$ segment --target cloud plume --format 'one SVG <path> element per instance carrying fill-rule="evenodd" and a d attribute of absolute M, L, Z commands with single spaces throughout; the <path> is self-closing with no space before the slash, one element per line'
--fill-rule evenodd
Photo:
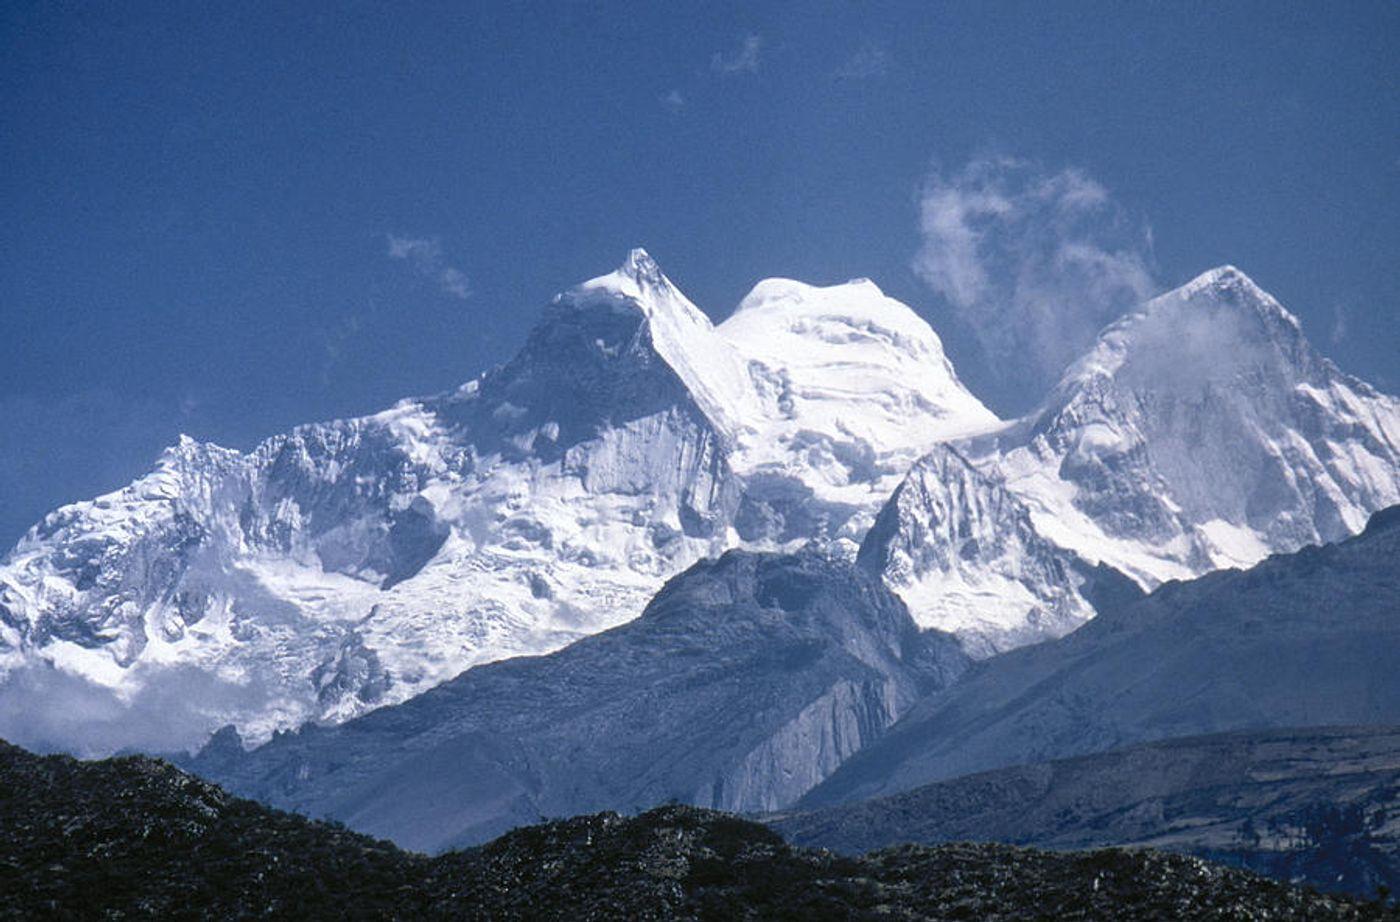
<path fill-rule="evenodd" d="M 890 70 L 890 55 L 884 47 L 872 41 L 864 41 L 854 52 L 835 72 L 836 78 L 848 80 L 860 80 L 883 76 Z"/>
<path fill-rule="evenodd" d="M 711 70 L 723 76 L 731 76 L 740 74 L 757 72 L 759 68 L 763 43 L 761 36 L 751 33 L 744 36 L 735 50 L 715 52 L 711 60 Z"/>
<path fill-rule="evenodd" d="M 471 293 L 468 278 L 463 271 L 446 263 L 440 242 L 436 239 L 400 237 L 390 234 L 387 239 L 389 257 L 406 262 L 418 275 L 436 284 L 443 293 L 464 300 L 470 297 Z"/>
<path fill-rule="evenodd" d="M 1349 330 L 1349 321 L 1348 314 L 1341 304 L 1337 302 L 1333 308 L 1333 321 L 1329 335 L 1330 342 L 1335 346 L 1342 344 L 1348 338 Z"/>
<path fill-rule="evenodd" d="M 922 244 L 911 265 L 917 275 L 946 300 L 975 334 L 998 379 L 1024 395 L 1040 395 L 1093 340 L 1100 328 L 1157 290 L 1152 271 L 1150 228 L 1131 220 L 1103 186 L 1078 169 L 1066 169 L 1051 173 L 1028 161 L 1002 157 L 976 159 L 955 173 L 934 172 L 924 183 L 919 202 Z"/>

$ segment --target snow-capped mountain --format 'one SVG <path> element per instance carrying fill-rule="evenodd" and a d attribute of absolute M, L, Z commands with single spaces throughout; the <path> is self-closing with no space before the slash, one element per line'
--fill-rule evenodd
<path fill-rule="evenodd" d="M 1223 567 L 1251 565 L 1271 553 L 1292 551 L 1308 544 L 1336 541 L 1361 531 L 1371 513 L 1400 501 L 1400 400 L 1343 373 L 1313 350 L 1295 317 L 1238 270 L 1226 265 L 1154 300 L 1107 328 L 1089 353 L 1073 365 L 1039 412 L 967 447 L 978 465 L 999 471 L 1010 490 L 1025 500 L 1037 529 L 1053 542 L 1132 576 L 1146 587 Z"/>
<path fill-rule="evenodd" d="M 816 553 L 784 555 L 732 551 L 671 578 L 638 619 L 546 655 L 481 665 L 417 697 L 333 727 L 306 727 L 247 752 L 226 732 L 186 765 L 238 793 L 314 816 L 331 815 L 358 829 L 420 850 L 477 842 L 543 814 L 644 809 L 667 800 L 742 811 L 783 809 L 797 801 L 821 805 L 895 791 L 959 773 L 1105 749 L 1142 740 L 1264 726 L 1393 723 L 1400 714 L 1399 506 L 1375 515 L 1364 534 L 1339 544 L 1276 556 L 1247 572 L 1227 571 L 1168 586 L 1125 606 L 1105 605 L 1103 614 L 1067 637 L 1010 652 L 971 667 L 961 643 L 943 632 L 920 630 L 888 587 L 862 567 Z"/>
<path fill-rule="evenodd" d="M 975 656 L 1063 634 L 1092 616 L 1103 593 L 1123 595 L 1117 570 L 1146 587 L 1356 532 L 1369 512 L 1400 500 L 1400 402 L 1340 372 L 1310 348 L 1294 318 L 1234 268 L 1214 270 L 1110 326 L 1034 415 L 1003 424 L 960 384 L 933 329 L 866 279 L 822 288 L 780 278 L 760 282 L 727 320 L 715 326 L 639 249 L 618 270 L 557 295 L 514 358 L 451 393 L 405 401 L 375 416 L 299 427 L 243 453 L 181 439 L 147 476 L 121 491 L 52 512 L 0 564 L 0 733 L 31 745 L 101 751 L 127 747 L 167 750 L 194 745 L 227 722 L 252 741 L 309 720 L 336 722 L 415 695 L 480 662 L 547 651 L 635 618 L 670 575 L 729 548 L 789 552 L 807 544 L 859 560 L 903 597 L 918 625 L 956 632 Z"/>
<path fill-rule="evenodd" d="M 906 305 L 887 297 L 868 279 L 820 288 L 789 280 L 775 279 L 760 282 L 717 330 L 747 362 L 758 400 L 748 410 L 751 426 L 744 431 L 732 459 L 755 506 L 742 510 L 736 525 L 745 541 L 761 537 L 782 541 L 829 533 L 853 552 L 872 522 L 872 516 L 918 457 L 939 443 L 993 427 L 1000 421 L 961 385 L 934 331 Z"/>
<path fill-rule="evenodd" d="M 1093 615 L 1094 580 L 1118 571 L 1148 590 L 1167 579 L 1194 577 L 1218 568 L 1250 565 L 1271 554 L 1344 538 L 1362 529 L 1370 513 L 1400 501 L 1400 401 L 1346 375 L 1312 349 L 1295 318 L 1237 269 L 1223 266 L 1147 303 L 1105 330 L 1091 350 L 1072 366 L 1040 409 L 1022 419 L 938 449 L 912 469 L 868 537 L 861 559 L 881 571 L 922 625 L 957 632 L 983 653 L 1062 635 Z"/>
<path fill-rule="evenodd" d="M 940 440 L 998 422 L 957 381 L 931 328 L 867 281 L 821 289 L 784 280 L 761 283 L 731 320 L 716 328 L 639 249 L 618 270 L 558 295 L 515 358 L 451 393 L 401 404 L 371 417 L 299 427 L 244 454 L 184 439 L 165 453 L 152 473 L 119 492 L 59 509 L 33 528 L 0 565 L 0 733 L 33 745 L 100 751 L 127 746 L 166 750 L 195 744 L 216 727 L 232 722 L 253 741 L 308 720 L 338 721 L 430 688 L 475 663 L 548 650 L 636 617 L 667 577 L 730 546 L 778 549 L 812 542 L 851 552 L 913 459 Z"/>
<path fill-rule="evenodd" d="M 1093 603 L 1095 575 L 1072 553 L 1049 542 L 1035 530 L 1024 502 L 1007 490 L 994 473 L 978 470 L 952 445 L 939 446 L 917 462 L 880 513 L 860 549 L 857 561 L 898 593 L 922 626 L 944 630 L 959 636 L 973 655 L 982 656 L 1067 633 L 1096 614 Z"/>

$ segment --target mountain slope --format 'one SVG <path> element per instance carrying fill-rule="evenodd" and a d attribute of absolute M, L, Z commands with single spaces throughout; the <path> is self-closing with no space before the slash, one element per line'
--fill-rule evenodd
<path fill-rule="evenodd" d="M 735 525 L 747 541 L 763 536 L 783 542 L 816 531 L 831 534 L 847 551 L 854 552 L 879 508 L 917 458 L 941 441 L 994 427 L 1000 421 L 961 385 L 934 330 L 907 306 L 886 296 L 866 278 L 823 288 L 780 278 L 761 281 L 716 330 L 747 363 L 758 400 L 750 414 L 752 426 L 730 461 L 746 482 L 746 496 L 763 506 L 743 509 Z"/>
<path fill-rule="evenodd" d="M 1342 539 L 1360 531 L 1370 514 L 1400 501 L 1400 402 L 1341 372 L 1312 348 L 1294 317 L 1239 270 L 1228 266 L 1207 272 L 1181 288 L 1158 297 L 1104 330 L 1094 348 L 1070 369 L 1038 413 L 966 446 L 978 463 L 995 469 L 1027 504 L 1036 527 L 1049 539 L 1094 563 L 1105 563 L 1136 578 L 1148 589 L 1164 579 L 1192 577 L 1222 567 L 1251 565 L 1269 554 Z"/>
<path fill-rule="evenodd" d="M 191 745 L 220 722 L 235 721 L 254 738 L 308 719 L 342 719 L 384 702 L 404 699 L 479 660 L 555 647 L 634 615 L 665 576 L 722 547 L 739 490 L 723 460 L 726 420 L 711 418 L 713 393 L 692 372 L 706 363 L 685 355 L 685 334 L 693 331 L 703 353 L 708 324 L 642 253 L 635 253 L 623 270 L 559 296 L 515 359 L 450 395 L 402 404 L 377 416 L 299 428 L 244 455 L 186 441 L 167 453 L 155 474 L 116 494 L 62 509 L 31 530 L 0 570 L 0 619 L 6 626 L 4 664 L 18 687 L 58 688 L 69 702 L 51 719 L 6 724 L 5 730 L 40 743 L 93 747 Z M 179 728 L 159 716 L 186 699 L 195 702 Z M 74 726 L 64 715 L 91 712 L 99 718 Z M 122 731 L 145 720 L 154 739 Z"/>
<path fill-rule="evenodd" d="M 803 290 L 827 319 L 809 334 L 831 365 L 830 330 L 845 303 L 852 332 L 869 340 L 859 377 L 837 391 L 813 394 L 807 378 L 821 366 L 801 348 L 803 330 L 789 327 L 786 355 L 745 356 L 638 249 L 618 270 L 558 295 L 514 359 L 449 394 L 403 402 L 375 416 L 301 427 L 243 454 L 184 439 L 163 456 L 155 472 L 122 491 L 56 511 L 35 527 L 0 564 L 0 668 L 9 709 L 0 705 L 0 732 L 36 746 L 102 752 L 127 747 L 166 751 L 198 745 L 215 727 L 232 722 L 253 741 L 309 720 L 336 722 L 416 694 L 479 662 L 549 651 L 637 616 L 666 578 L 728 547 L 790 548 L 809 543 L 851 550 L 907 464 L 942 432 L 996 422 L 955 380 L 933 332 L 909 310 L 862 285 Z M 869 406 L 888 400 L 893 415 L 917 403 L 920 425 L 852 431 Z M 785 323 L 795 301 L 750 298 L 742 314 L 743 324 Z M 867 313 L 904 332 L 875 329 Z M 901 381 L 927 359 L 931 370 Z"/>
<path fill-rule="evenodd" d="M 82 764 L 65 757 L 37 757 L 0 742 L 0 893 L 0 918 L 135 916 L 221 918 L 256 916 L 391 919 L 564 919 L 625 918 L 675 920 L 795 917 L 845 919 L 1017 918 L 1047 909 L 1075 918 L 1160 917 L 1183 913 L 1199 918 L 1379 918 L 1380 909 L 1308 893 L 1247 874 L 1176 856 L 1117 852 L 1059 855 L 998 846 L 900 848 L 854 860 L 787 846 L 769 829 L 737 818 L 691 808 L 667 807 L 630 819 L 604 813 L 517 831 L 485 847 L 429 859 L 339 829 L 233 798 L 156 760 L 136 758 Z"/>
<path fill-rule="evenodd" d="M 279 736 L 254 752 L 212 746 L 190 765 L 233 791 L 314 816 L 328 816 L 418 850 L 477 842 L 538 818 L 607 809 L 634 810 L 672 801 L 739 811 L 775 809 L 791 803 L 879 735 L 918 699 L 954 678 L 967 663 L 952 637 L 918 630 L 899 601 L 874 579 L 842 561 L 811 554 L 783 558 L 732 551 L 672 579 L 637 620 L 545 656 L 480 666 L 426 693 L 333 728 L 311 728 Z"/>
<path fill-rule="evenodd" d="M 805 805 L 818 806 L 896 793 L 927 783 L 981 770 L 1102 751 L 1135 742 L 1249 728 L 1400 723 L 1400 506 L 1376 514 L 1361 535 L 1338 544 L 1270 558 L 1250 570 L 1217 572 L 1190 582 L 1167 584 L 1136 604 L 1105 612 L 1066 638 L 1015 651 L 980 664 L 954 687 L 919 704 L 880 741 L 858 754 L 803 800 Z"/>
<path fill-rule="evenodd" d="M 851 854 L 904 842 L 996 841 L 1058 849 L 1115 846 L 1164 849 L 1220 860 L 1328 890 L 1373 897 L 1381 886 L 1400 891 L 1400 729 L 1393 728 L 1321 728 L 1247 732 L 1168 740 L 1095 755 L 1008 768 L 935 783 L 883 798 L 777 818 L 771 825 L 797 845 L 832 848 Z"/>
<path fill-rule="evenodd" d="M 1133 596 L 1136 588 L 1125 578 L 1104 568 L 1089 568 L 1073 554 L 1052 544 L 1038 533 L 1024 504 L 995 475 L 978 469 L 953 446 L 939 446 L 915 464 L 877 517 L 858 552 L 858 562 L 899 594 L 922 627 L 955 632 L 973 655 L 982 656 L 1064 635 L 1095 615 L 1094 604 L 1112 594 Z"/>
<path fill-rule="evenodd" d="M 959 632 L 980 655 L 1061 635 L 1093 615 L 1104 590 L 1120 596 L 1118 573 L 1149 589 L 1168 579 L 1188 579 L 1223 567 L 1252 565 L 1271 553 L 1342 539 L 1360 530 L 1370 513 L 1400 501 L 1400 401 L 1340 372 L 1311 348 L 1295 318 L 1240 271 L 1224 266 L 1153 300 L 1104 330 L 1094 347 L 1067 372 L 1041 409 L 1022 419 L 940 447 L 912 469 L 873 529 L 861 554 L 905 600 L 920 624 Z"/>

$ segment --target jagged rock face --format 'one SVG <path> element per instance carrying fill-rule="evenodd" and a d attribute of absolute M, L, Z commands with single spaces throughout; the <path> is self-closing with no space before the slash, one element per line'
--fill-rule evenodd
<path fill-rule="evenodd" d="M 404 704 L 384 708 L 338 727 L 283 735 L 245 755 L 224 745 L 192 762 L 196 769 L 244 794 L 316 816 L 332 815 L 357 828 L 421 850 L 479 841 L 536 818 L 601 809 L 636 809 L 672 800 L 737 811 L 773 809 L 792 802 L 878 736 L 923 695 L 950 682 L 968 662 L 952 637 L 918 630 L 901 604 L 878 580 L 839 560 L 817 555 L 775 556 L 735 551 L 697 565 L 668 583 L 638 620 L 584 640 L 549 656 L 480 666 Z"/>
<path fill-rule="evenodd" d="M 4 626 L 0 650 L 17 646 L 24 639 L 39 644 L 108 645 L 117 665 L 128 665 L 140 655 L 148 639 L 144 630 L 144 615 L 152 605 L 177 595 L 181 577 L 210 538 L 208 512 L 222 492 L 227 477 L 239 464 L 236 454 L 185 441 L 164 454 L 153 473 L 115 496 L 81 507 L 66 507 L 45 518 L 9 557 L 9 569 L 47 565 L 66 574 L 63 583 L 36 580 L 27 594 L 7 582 L 0 585 L 0 618 Z M 170 618 L 159 626 L 165 633 L 177 633 L 185 620 L 198 621 L 205 613 L 189 599 L 177 598 Z M 128 514 L 134 507 L 146 514 L 139 517 Z"/>
<path fill-rule="evenodd" d="M 868 282 L 823 289 L 783 282 L 783 297 L 750 298 L 736 332 L 719 330 L 673 286 L 645 253 L 636 250 L 619 270 L 558 295 L 514 359 L 450 394 L 405 402 L 371 417 L 301 427 L 243 454 L 185 440 L 165 454 L 154 473 L 121 492 L 59 510 L 34 529 L 0 566 L 0 667 L 10 699 L 39 699 L 0 713 L 0 731 L 35 745 L 99 752 L 128 747 L 168 751 L 198 744 L 213 728 L 232 722 L 253 741 L 308 720 L 339 721 L 427 689 L 475 663 L 550 650 L 635 617 L 666 578 L 733 545 L 782 550 L 810 543 L 849 553 L 909 462 L 940 434 L 996 421 L 955 379 L 932 329 Z M 763 328 L 784 329 L 783 348 L 750 355 L 739 349 Z M 838 375 L 845 352 L 865 356 L 857 372 Z M 804 334 L 827 351 L 804 352 Z"/>
<path fill-rule="evenodd" d="M 1400 501 L 1400 401 L 1344 374 L 1314 352 L 1293 316 L 1234 267 L 1221 267 L 1153 301 L 1106 329 L 1092 351 L 1072 367 L 1042 410 L 1001 433 L 968 446 L 979 464 L 1002 472 L 1010 489 L 1024 499 L 1040 532 L 1091 561 L 1108 563 L 1150 587 L 1163 579 L 1191 577 L 1224 566 L 1248 566 L 1268 555 L 1356 534 L 1372 512 Z"/>
<path fill-rule="evenodd" d="M 1067 633 L 1094 615 L 1094 609 L 1082 590 L 1086 580 L 1073 556 L 1048 542 L 1037 532 L 1023 503 L 990 475 L 975 468 L 953 447 L 941 446 L 916 463 L 878 517 L 861 548 L 857 561 L 899 593 L 921 626 L 957 633 L 973 655 L 982 656 Z"/>
<path fill-rule="evenodd" d="M 988 660 L 953 687 L 918 704 L 881 740 L 851 759 L 805 798 L 813 807 L 882 796 L 972 772 L 1103 751 L 1138 742 L 1228 731 L 1274 727 L 1400 725 L 1400 506 L 1375 513 L 1363 534 L 1338 544 L 1272 557 L 1249 570 L 1216 572 L 1190 582 L 1166 584 L 1137 603 L 1104 611 L 1071 635 Z"/>

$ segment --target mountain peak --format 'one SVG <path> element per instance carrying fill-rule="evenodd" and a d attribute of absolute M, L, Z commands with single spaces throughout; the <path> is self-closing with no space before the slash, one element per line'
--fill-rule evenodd
<path fill-rule="evenodd" d="M 923 324 L 917 315 L 905 305 L 888 297 L 874 282 L 867 278 L 852 279 L 844 283 L 822 286 L 786 278 L 776 277 L 758 281 L 734 311 L 734 316 L 754 311 L 801 312 L 818 312 L 834 316 L 861 316 L 877 313 L 884 314 L 887 320 L 899 316 L 901 326 Z"/>
<path fill-rule="evenodd" d="M 961 385 L 935 331 L 910 307 L 884 294 L 872 281 L 861 279 L 829 286 L 818 286 L 784 278 L 759 281 L 717 332 L 763 373 L 767 388 L 776 395 L 778 431 L 768 430 L 763 439 L 771 443 L 804 439 L 803 432 L 841 432 L 852 444 L 862 443 L 879 455 L 895 446 L 916 447 L 921 454 L 937 441 L 997 424 L 997 418 Z"/>
<path fill-rule="evenodd" d="M 175 470 L 184 465 L 202 466 L 211 468 L 238 461 L 243 457 L 239 451 L 223 447 L 211 442 L 201 441 L 181 432 L 175 443 L 165 448 L 157 459 L 152 475 Z"/>
<path fill-rule="evenodd" d="M 654 259 L 643 248 L 631 249 L 621 265 L 613 271 L 586 281 L 556 295 L 544 321 L 548 323 L 562 314 L 566 316 L 582 311 L 602 311 L 606 314 L 635 312 L 646 320 L 654 321 L 660 318 L 669 318 L 689 328 L 710 329 L 712 325 L 709 320 L 666 276 Z"/>
<path fill-rule="evenodd" d="M 1396 476 L 1397 404 L 1340 371 L 1312 348 L 1295 317 L 1240 270 L 1226 264 L 1148 302 L 1105 329 L 1089 352 L 1071 367 L 1028 426 L 1011 427 L 1001 444 L 1024 454 L 1009 464 L 1053 465 L 1053 478 L 1069 486 L 1062 496 L 1039 494 L 1031 513 L 1040 532 L 1092 562 L 1104 562 L 1149 586 L 1157 581 L 1197 575 L 1216 567 L 1249 565 L 1272 553 L 1359 532 L 1370 512 L 1395 502 L 1400 483 Z"/>
<path fill-rule="evenodd" d="M 1171 298 L 1197 303 L 1206 298 L 1212 303 L 1251 309 L 1262 316 L 1283 321 L 1295 329 L 1301 329 L 1298 320 L 1273 297 L 1244 272 L 1233 265 L 1225 264 L 1202 273 L 1188 283 L 1156 300 Z"/>
<path fill-rule="evenodd" d="M 649 318 L 659 308 L 668 308 L 695 315 L 692 319 L 704 318 L 702 314 L 686 299 L 666 276 L 657 263 L 643 248 L 638 247 L 630 250 L 622 264 L 614 271 L 585 282 L 556 298 L 577 304 L 593 303 L 593 297 L 599 294 L 615 296 L 635 302 Z"/>
<path fill-rule="evenodd" d="M 890 353 L 887 360 L 897 356 L 927 371 L 946 363 L 942 343 L 934 330 L 909 306 L 885 294 L 871 279 L 860 278 L 833 285 L 820 286 L 785 278 L 770 278 L 759 281 L 720 327 L 720 332 L 750 351 L 767 352 L 779 347 L 783 339 L 797 337 L 792 346 L 805 354 L 820 346 L 840 353 L 832 357 L 843 362 L 858 361 L 856 345 L 877 343 Z M 951 367 L 943 372 L 951 377 Z"/>
<path fill-rule="evenodd" d="M 630 250 L 625 261 L 618 271 L 623 272 L 639 282 L 660 283 L 664 277 L 659 266 L 644 248 L 636 247 Z"/>
<path fill-rule="evenodd" d="M 1232 264 L 1223 264 L 1201 273 L 1185 286 L 1186 288 L 1203 287 L 1212 285 L 1255 284 L 1244 272 Z"/>
<path fill-rule="evenodd" d="M 654 259 L 643 248 L 633 248 L 616 270 L 585 282 L 556 296 L 536 330 L 555 361 L 560 353 L 550 331 L 575 330 L 569 335 L 589 349 L 616 356 L 634 348 L 652 351 L 674 371 L 709 420 L 723 435 L 734 436 L 745 407 L 753 402 L 747 375 L 738 354 L 718 336 L 711 320 L 668 279 Z"/>
<path fill-rule="evenodd" d="M 1239 268 L 1226 264 L 1203 273 L 1181 286 L 1153 298 L 1104 329 L 1093 348 L 1069 369 L 1060 387 L 1105 373 L 1142 379 L 1154 388 L 1227 379 L 1246 369 L 1267 367 L 1288 378 L 1299 376 L 1315 360 L 1297 319 Z M 1057 403 L 1060 397 L 1052 396 L 1050 403 Z"/>

